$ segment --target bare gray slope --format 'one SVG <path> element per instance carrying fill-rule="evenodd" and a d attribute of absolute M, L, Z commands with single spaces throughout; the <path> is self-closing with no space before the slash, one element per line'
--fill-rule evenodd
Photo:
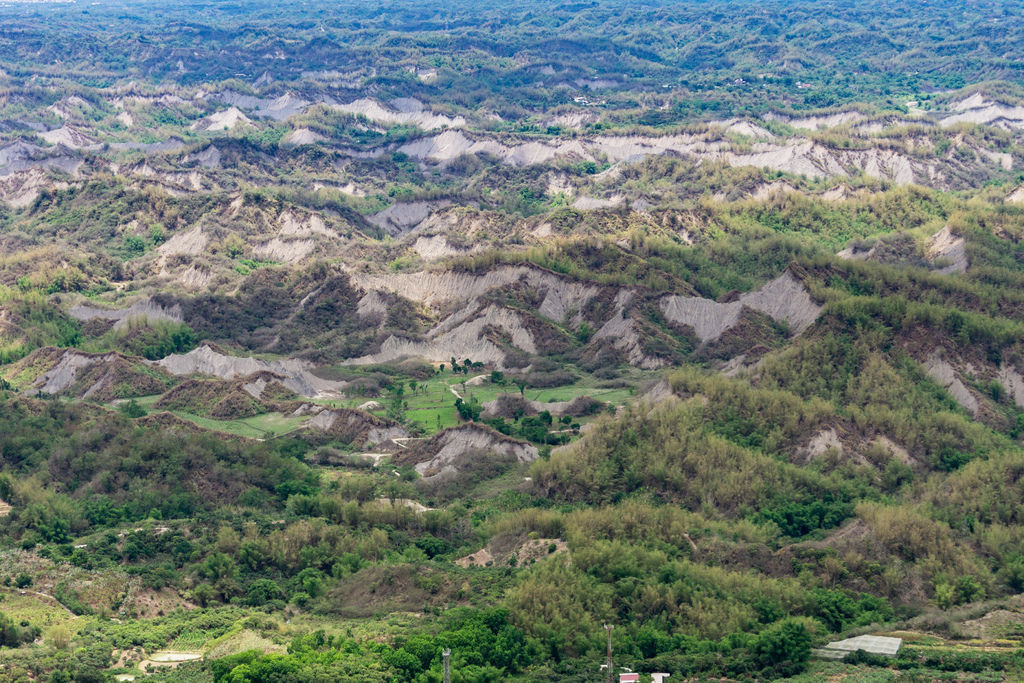
<path fill-rule="evenodd" d="M 661 300 L 662 311 L 669 320 L 678 324 L 692 326 L 700 341 L 707 342 L 716 339 L 738 322 L 740 314 L 744 306 L 765 314 L 780 322 L 785 322 L 793 334 L 801 334 L 818 316 L 822 307 L 813 301 L 803 284 L 788 271 L 758 289 L 740 296 L 735 302 L 723 303 L 699 297 L 668 296 Z"/>
<path fill-rule="evenodd" d="M 268 371 L 283 377 L 282 384 L 299 395 L 311 397 L 330 393 L 344 387 L 343 383 L 326 380 L 313 375 L 305 362 L 292 359 L 266 361 L 250 357 L 239 357 L 222 354 L 207 345 L 203 345 L 185 354 L 173 354 L 155 363 L 178 376 L 198 374 L 210 375 L 224 379 L 233 379 L 239 377 L 247 377 L 255 373 Z"/>

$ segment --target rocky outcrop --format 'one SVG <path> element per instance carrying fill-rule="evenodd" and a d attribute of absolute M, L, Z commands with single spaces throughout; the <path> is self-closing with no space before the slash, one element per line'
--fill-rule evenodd
<path fill-rule="evenodd" d="M 834 148 L 812 140 L 798 137 L 780 141 L 762 139 L 752 145 L 748 151 L 735 151 L 729 139 L 709 140 L 696 135 L 650 136 L 603 136 L 582 140 L 531 141 L 518 144 L 507 144 L 486 138 L 471 138 L 460 131 L 447 131 L 433 137 L 423 138 L 402 146 L 399 151 L 422 161 L 444 165 L 464 155 L 489 155 L 506 164 L 519 167 L 548 163 L 557 158 L 576 158 L 595 161 L 603 160 L 613 164 L 638 161 L 646 157 L 674 154 L 724 162 L 733 166 L 755 166 L 814 178 L 847 177 L 862 173 L 870 177 L 891 180 L 899 184 L 936 181 L 938 177 L 936 164 L 914 159 L 890 148 L 849 149 Z"/>
<path fill-rule="evenodd" d="M 805 286 L 788 271 L 757 289 L 740 296 L 736 301 L 724 303 L 698 297 L 669 296 L 662 299 L 660 305 L 666 318 L 675 323 L 692 327 L 699 340 L 704 343 L 717 339 L 728 329 L 739 322 L 740 314 L 745 306 L 786 324 L 794 335 L 800 334 L 818 318 L 821 308 L 810 296 Z"/>
<path fill-rule="evenodd" d="M 40 190 L 66 187 L 67 183 L 60 179 L 52 178 L 50 171 L 62 172 L 76 177 L 83 162 L 80 158 L 67 154 L 67 150 L 61 146 L 56 150 L 48 149 L 21 141 L 0 147 L 0 199 L 12 206 L 21 207 L 30 205 L 39 194 Z"/>
<path fill-rule="evenodd" d="M 633 294 L 626 289 L 618 293 L 615 300 L 615 312 L 610 319 L 605 322 L 592 338 L 592 343 L 608 342 L 623 355 L 627 361 L 632 365 L 646 369 L 656 369 L 666 366 L 666 360 L 648 355 L 641 342 L 641 334 L 636 320 L 626 316 L 625 309 L 631 302 Z"/>
<path fill-rule="evenodd" d="M 184 232 L 176 233 L 159 246 L 157 250 L 161 256 L 184 255 L 197 255 L 202 253 L 210 239 L 205 235 L 200 227 L 196 226 L 190 230 Z"/>
<path fill-rule="evenodd" d="M 823 130 L 849 124 L 858 123 L 865 120 L 865 115 L 857 111 L 844 111 L 836 113 L 798 118 L 790 118 L 770 113 L 766 118 L 779 120 L 798 130 Z"/>
<path fill-rule="evenodd" d="M 191 130 L 198 131 L 207 131 L 211 132 L 218 131 L 230 130 L 240 125 L 252 125 L 251 120 L 236 107 L 232 107 L 228 109 L 211 115 L 197 121 L 190 126 Z"/>
<path fill-rule="evenodd" d="M 927 254 L 932 263 L 941 261 L 945 264 L 939 268 L 939 272 L 947 274 L 952 273 L 961 273 L 966 271 L 968 267 L 968 259 L 964 237 L 953 234 L 948 225 L 929 239 Z"/>
<path fill-rule="evenodd" d="M 310 102 L 304 100 L 291 93 L 286 93 L 274 99 L 256 97 L 251 95 L 247 95 L 229 90 L 215 94 L 212 98 L 230 105 L 234 108 L 240 108 L 251 112 L 252 116 L 263 118 L 268 118 L 278 121 L 283 121 L 303 111 L 310 106 Z"/>
<path fill-rule="evenodd" d="M 161 409 L 180 410 L 217 419 L 238 419 L 264 413 L 287 409 L 285 402 L 295 399 L 295 393 L 282 385 L 283 377 L 269 372 L 261 372 L 246 378 L 234 380 L 202 379 L 185 380 L 163 395 L 153 407 Z"/>
<path fill-rule="evenodd" d="M 1010 397 L 1018 407 L 1024 408 L 1024 375 L 1014 366 L 1008 363 L 1004 363 L 999 367 L 998 378 Z"/>
<path fill-rule="evenodd" d="M 409 437 L 408 432 L 399 424 L 361 411 L 348 409 L 322 409 L 310 419 L 309 426 L 323 432 L 329 433 L 333 438 L 362 447 L 376 446 L 394 439 L 400 439 Z"/>
<path fill-rule="evenodd" d="M 425 340 L 406 339 L 391 335 L 383 342 L 379 352 L 347 361 L 353 364 L 370 364 L 387 362 L 399 359 L 420 357 L 432 360 L 447 360 L 452 357 L 473 359 L 474 361 L 494 364 L 497 368 L 504 368 L 506 352 L 487 337 L 488 329 L 498 329 L 507 334 L 514 346 L 528 353 L 535 353 L 537 349 L 533 338 L 522 315 L 509 309 L 493 305 L 485 305 L 481 308 L 474 306 L 449 317 L 427 333 Z"/>
<path fill-rule="evenodd" d="M 282 139 L 281 146 L 296 146 L 316 144 L 325 140 L 323 136 L 307 128 L 301 128 L 294 130 Z"/>
<path fill-rule="evenodd" d="M 597 294 L 600 289 L 595 285 L 579 282 L 533 266 L 498 266 L 481 274 L 453 271 L 428 271 L 406 274 L 370 275 L 352 274 L 353 285 L 369 292 L 375 290 L 387 291 L 431 307 L 438 307 L 450 304 L 461 304 L 482 296 L 491 290 L 519 283 L 537 290 L 543 298 L 537 312 L 550 320 L 562 321 Z"/>
<path fill-rule="evenodd" d="M 970 123 L 994 126 L 1010 130 L 1024 129 L 1024 106 L 1013 106 L 988 100 L 980 93 L 976 93 L 966 99 L 952 105 L 951 109 L 956 112 L 942 119 L 939 124 L 944 127 L 950 127 L 963 123 Z"/>
<path fill-rule="evenodd" d="M 40 138 L 53 145 L 61 145 L 70 149 L 94 149 L 98 147 L 97 143 L 93 140 L 79 131 L 68 126 L 62 126 L 62 127 L 46 132 L 38 134 Z"/>
<path fill-rule="evenodd" d="M 934 350 L 924 362 L 924 367 L 928 375 L 949 392 L 956 401 L 973 416 L 977 416 L 980 410 L 980 405 L 978 399 L 962 381 L 956 370 L 941 354 L 939 350 Z"/>
<path fill-rule="evenodd" d="M 297 394 L 310 397 L 332 394 L 343 387 L 344 383 L 327 380 L 317 377 L 310 372 L 306 363 L 293 359 L 266 361 L 249 357 L 239 357 L 223 354 L 206 344 L 185 354 L 173 354 L 155 363 L 177 376 L 201 374 L 227 379 L 250 376 L 256 373 L 269 372 L 280 376 L 283 385 Z"/>
<path fill-rule="evenodd" d="M 253 248 L 253 254 L 261 259 L 292 264 L 297 263 L 305 259 L 314 251 L 316 244 L 313 240 L 305 239 L 284 239 L 276 237 Z"/>
<path fill-rule="evenodd" d="M 534 445 L 505 436 L 488 427 L 474 423 L 443 430 L 431 438 L 397 454 L 394 462 L 414 464 L 417 472 L 426 479 L 446 474 L 457 474 L 460 468 L 471 467 L 472 461 L 481 458 L 496 458 L 526 464 L 537 459 L 538 451 Z"/>
<path fill-rule="evenodd" d="M 81 352 L 76 350 L 46 347 L 37 350 L 11 367 L 6 374 L 23 382 L 18 388 L 24 393 L 31 395 L 64 395 L 84 399 L 105 402 L 120 398 L 148 395 L 164 392 L 172 380 L 171 376 L 160 371 L 154 372 L 144 366 L 144 361 L 115 352 L 96 354 Z"/>
<path fill-rule="evenodd" d="M 466 125 L 465 119 L 460 116 L 452 117 L 436 114 L 424 108 L 423 104 L 413 98 L 401 98 L 392 102 L 394 108 L 388 107 L 375 100 L 367 98 L 362 98 L 347 104 L 337 104 L 332 107 L 339 111 L 363 116 L 372 121 L 391 125 L 400 124 L 410 124 L 425 130 L 431 130 L 439 128 L 459 128 Z"/>
<path fill-rule="evenodd" d="M 393 236 L 403 235 L 413 230 L 422 223 L 435 211 L 448 205 L 447 201 L 440 202 L 419 202 L 397 203 L 369 218 L 371 223 L 379 227 L 386 233 Z"/>

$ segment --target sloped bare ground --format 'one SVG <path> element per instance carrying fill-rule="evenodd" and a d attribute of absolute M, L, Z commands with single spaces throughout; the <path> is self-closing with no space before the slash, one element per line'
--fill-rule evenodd
<path fill-rule="evenodd" d="M 398 464 L 413 464 L 418 472 L 426 479 L 446 473 L 457 474 L 459 467 L 471 466 L 472 460 L 492 458 L 521 463 L 528 463 L 537 459 L 538 453 L 537 448 L 526 442 L 510 438 L 489 427 L 474 422 L 443 430 L 427 440 L 419 442 L 397 453 L 394 460 Z"/>
<path fill-rule="evenodd" d="M 937 262 L 941 266 L 939 272 L 946 273 L 961 273 L 966 271 L 969 265 L 964 238 L 951 232 L 948 225 L 930 238 L 928 245 L 928 256 L 933 263 Z"/>
<path fill-rule="evenodd" d="M 306 404 L 297 410 L 295 414 L 312 414 L 309 424 L 309 434 L 314 435 L 319 432 L 329 439 L 334 439 L 363 447 L 370 446 L 381 449 L 394 439 L 409 438 L 409 432 L 397 423 L 362 411 L 342 408 L 334 409 L 323 409 L 318 406 Z"/>
<path fill-rule="evenodd" d="M 24 392 L 30 394 L 59 394 L 105 402 L 120 398 L 148 395 L 164 392 L 174 381 L 173 376 L 160 368 L 149 367 L 145 361 L 115 352 L 92 354 L 70 349 L 46 347 L 39 349 L 6 370 L 4 375 Z"/>
<path fill-rule="evenodd" d="M 723 162 L 732 166 L 754 166 L 815 178 L 845 178 L 860 174 L 901 184 L 920 183 L 943 187 L 965 183 L 951 159 L 919 159 L 911 154 L 909 144 L 879 144 L 859 149 L 840 148 L 800 136 L 784 139 L 759 140 L 746 149 L 736 149 L 727 137 L 692 135 L 647 136 L 627 135 L 544 141 L 501 142 L 481 134 L 450 130 L 405 144 L 400 151 L 424 162 L 446 165 L 464 155 L 489 155 L 511 166 L 521 167 L 549 163 L 555 159 L 573 157 L 589 160 L 604 159 L 614 164 L 634 161 L 649 156 L 676 154 Z M 971 165 L 1005 168 L 1006 160 L 979 153 Z M 803 122 L 809 130 L 832 123 L 824 119 L 809 119 Z"/>
<path fill-rule="evenodd" d="M 509 336 L 513 347 L 529 353 L 536 353 L 537 349 L 525 318 L 521 313 L 507 308 L 481 303 L 477 306 L 469 307 L 461 312 L 448 317 L 428 332 L 425 339 L 410 339 L 392 335 L 385 339 L 376 353 L 349 360 L 354 364 L 370 364 L 388 362 L 399 359 L 420 357 L 435 361 L 448 359 L 452 357 L 467 358 L 505 368 L 506 351 L 488 338 L 488 330 L 492 328 L 499 329 Z"/>
<path fill-rule="evenodd" d="M 219 419 L 237 419 L 288 408 L 284 403 L 298 398 L 295 393 L 282 384 L 283 377 L 269 372 L 262 372 L 246 378 L 235 380 L 212 380 L 190 379 L 179 384 L 161 397 L 154 406 L 159 409 L 178 409 Z"/>
<path fill-rule="evenodd" d="M 779 322 L 786 323 L 793 334 L 800 334 L 816 320 L 822 307 L 814 301 L 801 281 L 788 270 L 781 275 L 758 289 L 741 295 L 733 302 L 721 303 L 699 297 L 668 296 L 661 300 L 661 307 L 667 319 L 677 324 L 691 326 L 701 341 L 705 343 L 719 338 L 727 330 L 738 323 L 744 306 L 764 314 Z"/>
<path fill-rule="evenodd" d="M 336 391 L 342 387 L 343 383 L 322 379 L 310 372 L 308 363 L 292 359 L 266 361 L 250 357 L 232 356 L 222 352 L 215 345 L 205 344 L 185 354 L 172 354 L 156 363 L 174 375 L 188 375 L 203 374 L 225 379 L 232 379 L 246 377 L 265 372 L 281 377 L 281 384 L 297 394 L 304 396 L 315 396 Z"/>

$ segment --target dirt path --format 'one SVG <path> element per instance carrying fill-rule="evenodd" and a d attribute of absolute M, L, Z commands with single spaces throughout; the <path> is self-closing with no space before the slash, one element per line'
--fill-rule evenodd
<path fill-rule="evenodd" d="M 457 398 L 465 400 L 464 399 L 454 387 L 453 385 L 448 385 L 448 387 L 453 395 Z"/>

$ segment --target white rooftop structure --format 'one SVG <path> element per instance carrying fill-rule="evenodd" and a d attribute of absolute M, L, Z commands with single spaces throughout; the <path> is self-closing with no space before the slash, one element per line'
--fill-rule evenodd
<path fill-rule="evenodd" d="M 896 656 L 902 644 L 902 639 L 890 637 L 865 635 L 838 641 L 830 642 L 825 649 L 847 653 L 862 650 L 873 654 L 889 656 Z"/>

